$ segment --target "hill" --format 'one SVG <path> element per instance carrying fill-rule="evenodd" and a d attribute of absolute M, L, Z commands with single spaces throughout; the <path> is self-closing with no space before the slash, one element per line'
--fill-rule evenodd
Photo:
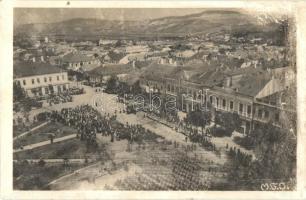
<path fill-rule="evenodd" d="M 224 32 L 233 34 L 240 33 L 241 31 L 270 33 L 274 33 L 280 30 L 278 21 L 270 18 L 264 18 L 262 16 L 254 16 L 236 11 L 226 10 L 208 10 L 200 13 L 182 16 L 176 16 L 160 18 L 152 20 L 136 21 L 121 21 L 77 18 L 55 23 L 35 24 L 27 24 L 19 25 L 14 27 L 14 35 L 22 34 L 31 35 L 55 35 L 78 36 L 106 36 L 119 37 L 123 36 L 158 37 L 182 37 L 188 35 L 199 35 L 218 32 Z M 263 18 L 265 23 L 262 23 Z"/>

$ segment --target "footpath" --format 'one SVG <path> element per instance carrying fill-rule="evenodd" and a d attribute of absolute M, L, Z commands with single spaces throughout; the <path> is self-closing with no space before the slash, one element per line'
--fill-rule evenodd
<path fill-rule="evenodd" d="M 13 138 L 13 141 L 15 141 L 15 140 L 25 136 L 33 131 L 38 129 L 48 124 L 50 122 L 48 121 L 46 122 L 45 122 L 35 127 L 30 130 L 23 133 Z"/>
<path fill-rule="evenodd" d="M 41 142 L 29 145 L 23 146 L 23 148 L 18 149 L 14 149 L 13 153 L 21 152 L 24 151 L 40 147 L 51 144 L 50 140 L 46 140 L 46 141 Z M 74 138 L 76 138 L 76 134 L 70 134 L 72 135 L 63 136 L 65 137 L 55 138 L 53 141 L 53 143 L 55 143 L 67 140 Z"/>

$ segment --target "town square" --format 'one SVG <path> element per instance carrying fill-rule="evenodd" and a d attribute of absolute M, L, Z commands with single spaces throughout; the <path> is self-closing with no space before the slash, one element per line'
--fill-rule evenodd
<path fill-rule="evenodd" d="M 295 31 L 292 16 L 284 15 L 271 16 L 258 13 L 249 14 L 246 9 L 155 9 L 92 8 L 83 9 L 47 8 L 14 8 L 13 109 L 13 190 L 82 190 L 193 191 L 271 191 L 276 190 L 291 191 L 296 188 L 297 106 Z M 120 20 L 115 13 L 121 13 L 125 18 Z M 51 14 L 58 17 L 48 18 Z"/>

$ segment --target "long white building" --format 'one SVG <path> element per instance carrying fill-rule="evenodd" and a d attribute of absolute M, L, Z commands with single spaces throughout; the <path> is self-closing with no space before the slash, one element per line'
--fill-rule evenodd
<path fill-rule="evenodd" d="M 30 97 L 41 96 L 60 93 L 66 90 L 68 90 L 69 86 L 68 77 L 67 72 L 59 68 L 46 63 L 23 62 L 24 63 L 14 63 L 14 80 L 25 90 L 26 94 Z"/>

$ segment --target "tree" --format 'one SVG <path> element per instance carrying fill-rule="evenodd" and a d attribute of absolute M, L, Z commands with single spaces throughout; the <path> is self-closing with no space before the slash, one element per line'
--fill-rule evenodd
<path fill-rule="evenodd" d="M 118 87 L 119 83 L 118 77 L 116 75 L 112 75 L 108 81 L 107 80 L 106 87 L 106 91 L 110 92 L 115 93 Z"/>
<path fill-rule="evenodd" d="M 215 123 L 218 124 L 231 134 L 233 131 L 241 126 L 241 121 L 239 115 L 236 113 L 225 113 L 217 112 L 216 115 L 215 119 Z"/>
<path fill-rule="evenodd" d="M 261 173 L 266 176 L 277 179 L 287 179 L 294 176 L 294 172 L 296 167 L 296 139 L 292 137 L 289 131 L 275 127 L 270 122 L 254 130 L 253 136 L 255 140 L 255 146 L 256 144 L 255 152 L 257 160 L 263 165 L 267 167 Z"/>
<path fill-rule="evenodd" d="M 96 53 L 94 53 L 94 57 L 97 58 L 100 56 Z"/>
<path fill-rule="evenodd" d="M 53 144 L 54 137 L 55 137 L 53 133 L 49 134 L 48 136 L 50 140 L 50 144 Z"/>
<path fill-rule="evenodd" d="M 229 184 L 235 188 L 229 188 L 234 190 L 243 187 L 247 190 L 253 190 L 258 189 L 263 180 L 266 182 L 288 182 L 296 177 L 296 146 L 297 142 L 295 138 L 290 134 L 288 130 L 278 128 L 269 123 L 257 126 L 255 130 L 251 133 L 251 137 L 253 138 L 255 146 L 255 156 L 256 160 L 252 161 L 251 157 L 240 153 L 237 160 L 237 156 L 230 160 L 230 162 L 226 165 L 231 167 L 228 178 L 231 184 Z M 290 189 L 293 189 L 294 185 L 290 183 L 289 184 Z M 233 156 L 233 149 L 229 151 Z M 249 163 L 249 165 L 243 164 L 244 163 Z"/>
<path fill-rule="evenodd" d="M 25 92 L 24 89 L 19 85 L 21 84 L 17 84 L 19 83 L 15 81 L 13 83 L 13 100 L 14 102 L 19 101 L 25 98 L 26 94 L 25 96 Z"/>
<path fill-rule="evenodd" d="M 210 124 L 211 116 L 210 112 L 206 111 L 202 111 L 198 110 L 196 111 L 192 111 L 187 114 L 187 122 L 199 127 L 205 128 L 206 125 Z"/>
<path fill-rule="evenodd" d="M 38 163 L 38 164 L 40 167 L 44 167 L 46 163 L 43 159 L 40 159 Z"/>
<path fill-rule="evenodd" d="M 117 47 L 121 47 L 123 44 L 121 40 L 118 40 L 115 44 L 116 49 Z"/>
<path fill-rule="evenodd" d="M 141 89 L 139 80 L 135 82 L 132 86 L 131 93 L 135 95 L 138 95 L 142 93 L 142 87 Z"/>

